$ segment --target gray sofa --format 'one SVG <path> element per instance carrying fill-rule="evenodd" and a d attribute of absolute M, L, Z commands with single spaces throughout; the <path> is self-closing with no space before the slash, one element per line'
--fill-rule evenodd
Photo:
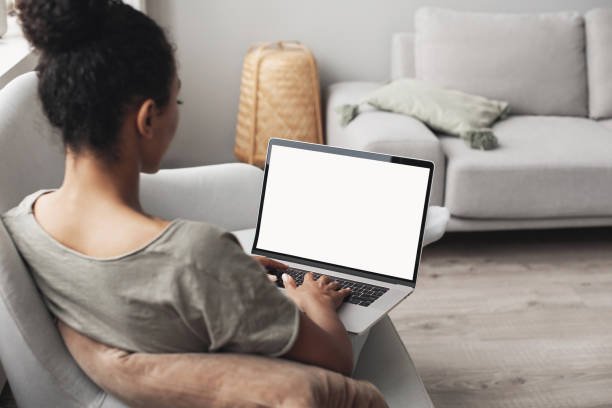
<path fill-rule="evenodd" d="M 377 82 L 344 82 L 330 85 L 327 95 L 326 142 L 331 145 L 430 159 L 436 164 L 431 204 L 446 206 L 452 214 L 447 231 L 596 226 L 612 225 L 612 10 L 592 10 L 584 16 L 574 12 L 565 12 L 534 15 L 469 13 L 423 7 L 415 14 L 415 33 L 398 33 L 393 36 L 391 47 L 391 78 L 412 77 L 429 81 L 440 86 L 510 102 L 512 115 L 494 125 L 494 131 L 500 142 L 500 148 L 490 151 L 472 150 L 458 138 L 435 134 L 415 118 L 368 108 L 344 129 L 340 126 L 334 108 L 342 104 L 359 102 L 360 98 L 381 85 Z"/>

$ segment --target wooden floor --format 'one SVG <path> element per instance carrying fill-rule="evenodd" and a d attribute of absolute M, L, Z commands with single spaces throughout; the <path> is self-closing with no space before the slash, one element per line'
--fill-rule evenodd
<path fill-rule="evenodd" d="M 425 249 L 415 293 L 390 314 L 411 355 L 436 407 L 503 408 L 533 407 L 578 408 L 612 407 L 612 228 L 535 232 L 449 234 L 442 240 Z"/>

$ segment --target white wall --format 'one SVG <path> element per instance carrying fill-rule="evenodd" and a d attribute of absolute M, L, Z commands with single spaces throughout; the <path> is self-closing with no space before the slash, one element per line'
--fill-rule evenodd
<path fill-rule="evenodd" d="M 383 0 L 189 0 L 172 1 L 163 0 L 147 0 L 147 12 L 168 30 L 176 45 L 183 85 L 182 98 L 185 102 L 182 108 L 182 118 L 178 133 L 164 164 L 168 166 L 205 164 L 234 161 L 233 147 L 242 61 L 249 44 L 257 41 L 298 40 L 310 47 L 318 61 L 322 87 L 337 81 L 348 80 L 384 80 L 388 78 L 390 38 L 393 32 L 413 30 L 412 16 L 415 10 L 423 5 L 475 11 L 530 12 L 569 10 L 585 11 L 597 7 L 612 7 L 612 0 L 534 0 L 530 1 L 490 0 L 437 0 L 433 1 Z"/>

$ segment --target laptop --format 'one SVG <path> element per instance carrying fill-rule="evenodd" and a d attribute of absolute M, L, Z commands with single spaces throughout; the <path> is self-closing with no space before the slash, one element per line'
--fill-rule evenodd
<path fill-rule="evenodd" d="M 289 265 L 291 269 L 269 272 L 279 274 L 283 272 L 293 276 L 297 284 L 302 284 L 304 273 L 313 272 L 316 278 L 324 274 L 340 283 L 340 288 L 350 287 L 352 293 L 338 310 L 339 317 L 349 333 L 362 334 L 414 291 L 416 283 L 434 166 L 432 162 L 390 155 L 273 138 L 269 142 L 259 212 L 252 253 L 281 261 Z M 282 287 L 282 280 L 277 278 L 277 283 Z"/>

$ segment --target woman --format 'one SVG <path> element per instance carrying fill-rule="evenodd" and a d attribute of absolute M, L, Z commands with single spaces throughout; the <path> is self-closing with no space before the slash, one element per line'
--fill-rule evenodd
<path fill-rule="evenodd" d="M 117 0 L 20 0 L 18 9 L 25 35 L 41 53 L 38 67 L 39 93 L 44 111 L 51 123 L 61 130 L 66 156 L 64 181 L 59 189 L 35 192 L 1 217 L 33 275 L 52 313 L 72 328 L 102 343 L 132 351 L 151 352 L 187 352 L 230 351 L 280 356 L 350 374 L 353 366 L 351 342 L 335 311 L 349 290 L 337 290 L 337 284 L 324 277 L 314 282 L 311 274 L 298 289 L 290 277 L 284 274 L 286 297 L 270 282 L 263 267 L 275 263 L 265 258 L 258 261 L 244 253 L 234 235 L 208 224 L 178 219 L 170 221 L 144 212 L 139 201 L 139 172 L 155 173 L 177 130 L 180 83 L 172 48 L 160 27 L 148 17 Z"/>

